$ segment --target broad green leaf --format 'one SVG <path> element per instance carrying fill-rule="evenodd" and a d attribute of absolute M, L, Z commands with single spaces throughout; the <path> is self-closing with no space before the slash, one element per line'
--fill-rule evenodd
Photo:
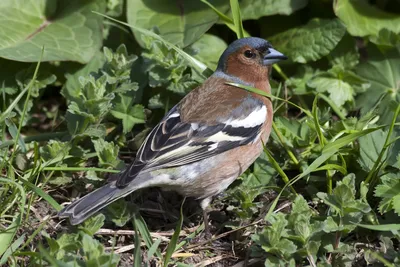
<path fill-rule="evenodd" d="M 361 108 L 361 113 L 365 114 L 371 111 L 377 103 L 378 105 L 378 112 L 380 116 L 380 123 L 390 124 L 393 116 L 393 112 L 395 108 L 391 104 L 392 101 L 400 102 L 400 48 L 396 49 L 395 48 L 384 52 L 379 51 L 375 46 L 372 45 L 368 47 L 368 60 L 358 65 L 356 69 L 357 74 L 371 83 L 370 88 L 356 99 L 356 103 L 357 107 Z"/>
<path fill-rule="evenodd" d="M 370 38 L 369 39 L 374 43 L 380 46 L 384 47 L 386 46 L 390 48 L 392 47 L 399 46 L 400 44 L 400 33 L 396 34 L 386 29 L 384 29 L 380 31 L 378 36 L 370 36 Z"/>
<path fill-rule="evenodd" d="M 210 69 L 215 70 L 217 66 L 219 58 L 224 51 L 228 47 L 224 40 L 214 35 L 209 34 L 205 34 L 190 47 L 195 50 L 196 53 L 194 57 L 208 66 Z"/>
<path fill-rule="evenodd" d="M 388 133 L 382 130 L 378 130 L 362 137 L 361 136 L 359 140 L 360 152 L 360 156 L 358 160 L 362 168 L 366 171 L 371 171 L 378 157 L 382 150 L 386 139 L 387 134 Z M 382 156 L 385 158 L 387 153 Z"/>
<path fill-rule="evenodd" d="M 298 10 L 306 6 L 309 0 L 244 0 L 240 2 L 242 18 L 243 20 L 254 19 L 258 19 L 263 16 L 280 15 L 289 15 Z"/>
<path fill-rule="evenodd" d="M 326 20 L 328 19 L 313 19 L 303 26 L 296 28 L 290 29 L 282 33 L 280 33 L 269 38 L 269 41 L 281 52 L 287 56 L 294 62 L 305 63 L 311 61 L 315 61 L 329 54 L 335 47 L 345 34 L 346 29 L 338 19 Z"/>
<path fill-rule="evenodd" d="M 150 30 L 154 27 L 158 28 L 160 36 L 170 43 L 181 47 L 185 47 L 193 43 L 198 39 L 216 22 L 218 18 L 217 14 L 206 5 L 198 1 L 184 1 L 162 0 L 153 0 L 149 1 L 139 0 L 127 0 L 127 19 L 129 24 L 133 26 L 145 29 Z M 221 0 L 217 0 L 212 3 L 220 10 L 224 12 L 229 8 L 226 1 Z M 139 31 L 133 30 L 137 39 L 141 40 Z"/>
<path fill-rule="evenodd" d="M 65 0 L 2 0 L 0 3 L 0 24 L 4 26 L 0 28 L 0 57 L 18 61 L 31 62 L 37 62 L 40 56 L 43 45 L 44 51 L 42 61 L 75 61 L 86 63 L 91 59 L 102 44 L 102 34 L 101 29 L 102 17 L 92 13 L 92 11 L 105 12 L 105 0 L 83 0 L 85 1 L 75 0 L 71 1 Z"/>
<path fill-rule="evenodd" d="M 327 75 L 318 75 L 311 79 L 308 83 L 309 86 L 316 89 L 318 93 L 319 92 L 325 92 L 329 93 L 330 98 L 337 106 L 341 107 L 347 102 L 352 102 L 353 100 L 354 91 L 350 84 L 338 78 Z"/>
<path fill-rule="evenodd" d="M 378 36 L 382 30 L 387 30 L 396 33 L 400 33 L 400 15 L 392 14 L 379 9 L 376 7 L 369 4 L 368 1 L 362 0 L 336 0 L 334 6 L 334 13 L 347 25 L 347 30 L 351 35 L 363 37 L 364 36 Z"/>
<path fill-rule="evenodd" d="M 247 176 L 243 183 L 247 186 L 254 188 L 262 186 L 268 185 L 273 177 L 275 176 L 277 172 L 276 171 L 271 165 L 265 153 L 262 153 L 258 159 L 254 162 L 254 166 L 253 171 L 250 175 Z"/>

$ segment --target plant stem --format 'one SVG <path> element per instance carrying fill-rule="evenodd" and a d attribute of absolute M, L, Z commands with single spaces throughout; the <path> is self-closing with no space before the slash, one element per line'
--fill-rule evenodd
<path fill-rule="evenodd" d="M 280 142 L 286 151 L 289 156 L 296 166 L 300 165 L 299 164 L 299 162 L 293 153 L 290 149 L 286 144 L 284 141 L 282 136 L 279 130 L 274 122 L 272 122 L 272 125 L 273 129 L 277 135 Z"/>
<path fill-rule="evenodd" d="M 279 165 L 273 157 L 267 148 L 264 145 L 264 150 L 267 155 L 269 159 L 269 160 L 275 169 L 281 176 L 286 185 L 288 185 L 290 181 L 286 174 L 285 173 L 280 167 Z M 296 195 L 297 195 L 297 193 L 294 188 L 290 185 L 290 188 L 292 192 Z"/>
<path fill-rule="evenodd" d="M 397 118 L 400 112 L 400 104 L 399 104 L 396 109 L 393 116 L 391 125 L 390 126 L 384 145 L 376 161 L 375 162 L 373 167 L 369 173 L 366 179 L 365 178 L 365 183 L 370 183 L 369 190 L 371 189 L 371 185 L 373 180 L 376 176 L 376 172 L 379 164 L 389 146 L 390 142 L 391 144 L 390 138 L 392 134 Z"/>

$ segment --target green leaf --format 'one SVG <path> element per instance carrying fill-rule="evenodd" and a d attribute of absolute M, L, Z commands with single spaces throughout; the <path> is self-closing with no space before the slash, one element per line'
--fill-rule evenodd
<path fill-rule="evenodd" d="M 103 167 L 108 167 L 117 168 L 117 166 L 122 162 L 118 159 L 119 147 L 112 142 L 108 142 L 103 140 L 104 139 L 99 139 L 97 140 L 92 140 L 97 155 L 99 159 L 99 165 Z"/>
<path fill-rule="evenodd" d="M 282 135 L 282 138 L 286 144 L 293 148 L 298 146 L 305 147 L 309 145 L 311 141 L 315 136 L 314 132 L 312 131 L 307 123 L 300 122 L 296 119 L 290 119 L 283 117 L 278 117 L 274 120 L 276 121 L 276 125 Z M 275 134 L 273 131 L 273 136 Z"/>
<path fill-rule="evenodd" d="M 54 140 L 50 140 L 46 145 L 40 148 L 40 153 L 43 159 L 43 160 L 47 162 L 47 166 L 51 164 L 56 163 L 61 161 L 68 155 L 71 148 L 70 144 L 66 142 L 62 142 Z"/>
<path fill-rule="evenodd" d="M 108 205 L 107 210 L 107 219 L 108 219 L 115 223 L 118 227 L 122 227 L 133 217 L 133 213 L 128 204 L 125 200 L 121 199 Z"/>
<path fill-rule="evenodd" d="M 286 258 L 290 257 L 297 250 L 297 246 L 291 241 L 285 238 L 287 234 L 286 226 L 289 224 L 285 217 L 284 213 L 274 213 L 269 217 L 271 225 L 270 227 L 266 227 L 261 233 L 252 236 L 253 240 L 263 248 L 266 252 L 285 257 Z"/>
<path fill-rule="evenodd" d="M 244 181 L 244 185 L 255 188 L 256 187 L 264 186 L 269 184 L 271 180 L 276 174 L 277 173 L 269 161 L 267 156 L 266 153 L 262 153 L 256 160 L 254 163 L 254 166 L 252 174 L 248 175 Z"/>
<path fill-rule="evenodd" d="M 297 95 L 311 94 L 312 90 L 307 86 L 308 81 L 315 75 L 319 73 L 319 70 L 315 70 L 310 66 L 306 65 L 303 65 L 299 66 L 298 71 L 295 75 L 291 77 L 286 81 L 286 85 L 291 88 L 293 88 L 293 93 Z"/>
<path fill-rule="evenodd" d="M 105 253 L 103 245 L 98 241 L 87 234 L 81 233 L 81 240 L 82 248 L 85 260 L 85 264 L 88 266 L 95 266 L 108 267 L 108 266 L 112 267 L 117 266 L 120 258 L 118 254 L 111 253 Z M 77 259 L 79 258 L 74 255 Z"/>
<path fill-rule="evenodd" d="M 18 143 L 19 147 L 24 154 L 27 151 L 25 143 L 21 135 L 19 134 L 18 133 L 18 129 L 14 122 L 12 120 L 6 119 L 5 122 L 8 128 L 8 130 L 13 139 L 17 138 L 19 139 L 15 141 Z"/>
<path fill-rule="evenodd" d="M 95 73 L 104 65 L 105 61 L 104 54 L 98 51 L 90 61 L 85 65 L 80 68 L 80 69 L 73 73 L 66 73 L 65 75 L 67 80 L 62 89 L 62 94 L 69 100 L 71 100 L 79 97 L 82 85 L 80 81 L 80 77 L 84 77 L 89 75 L 91 73 Z"/>
<path fill-rule="evenodd" d="M 360 152 L 360 156 L 358 160 L 362 168 L 367 172 L 371 171 L 383 147 L 388 133 L 382 130 L 378 130 L 362 137 L 359 140 Z M 382 158 L 386 158 L 387 153 L 386 151 Z"/>
<path fill-rule="evenodd" d="M 399 216 L 400 214 L 400 174 L 388 173 L 381 177 L 382 184 L 379 184 L 375 189 L 375 196 L 382 198 L 379 204 L 379 210 L 382 214 L 387 212 L 393 209 Z"/>
<path fill-rule="evenodd" d="M 10 225 L 5 229 L 0 232 L 0 255 L 3 255 L 13 240 L 16 233 L 20 226 L 21 222 L 21 216 L 20 214 L 16 214 L 14 219 Z M 4 264 L 3 260 L 1 260 L 2 264 Z"/>
<path fill-rule="evenodd" d="M 158 28 L 161 37 L 173 44 L 181 47 L 185 47 L 193 43 L 197 40 L 217 21 L 218 17 L 215 12 L 199 1 L 183 1 L 179 2 L 171 0 L 154 0 L 150 1 L 138 0 L 127 0 L 127 22 L 133 26 L 145 29 L 150 30 L 154 27 Z M 224 0 L 218 0 L 213 3 L 219 10 L 225 12 L 229 8 Z M 136 39 L 141 40 L 140 33 L 133 29 Z"/>
<path fill-rule="evenodd" d="M 123 133 L 127 133 L 131 131 L 134 125 L 144 123 L 146 118 L 144 111 L 144 106 L 137 104 L 132 106 L 132 99 L 126 96 L 123 96 L 116 100 L 116 101 L 120 100 L 110 112 L 115 117 L 122 120 L 123 126 Z"/>
<path fill-rule="evenodd" d="M 26 234 L 22 234 L 22 235 L 18 237 L 18 239 L 13 242 L 4 253 L 1 258 L 0 260 L 0 264 L 2 265 L 6 263 L 9 257 L 15 252 L 16 252 L 19 247 L 23 244 Z M 0 254 L 1 256 L 1 252 Z"/>
<path fill-rule="evenodd" d="M 361 113 L 365 114 L 374 109 L 376 103 L 378 108 L 377 112 L 381 116 L 379 122 L 383 124 L 390 124 L 393 116 L 393 112 L 397 105 L 391 105 L 392 101 L 400 102 L 400 48 L 396 49 L 395 48 L 384 52 L 379 51 L 375 46 L 371 45 L 368 48 L 368 60 L 358 65 L 356 69 L 357 74 L 371 83 L 370 88 L 356 99 L 356 104 L 358 108 L 361 108 Z"/>
<path fill-rule="evenodd" d="M 144 38 L 149 51 L 143 52 L 142 55 L 146 61 L 147 69 L 149 76 L 149 87 L 165 87 L 169 90 L 179 94 L 184 95 L 190 91 L 197 83 L 187 71 L 188 67 L 188 63 L 182 55 L 176 51 L 176 49 L 170 47 L 163 42 L 156 40 L 152 37 Z"/>
<path fill-rule="evenodd" d="M 341 107 L 347 102 L 352 102 L 354 98 L 352 97 L 355 93 L 351 85 L 344 81 L 335 77 L 325 74 L 314 76 L 308 83 L 308 85 L 313 88 L 316 88 L 317 92 L 328 92 L 330 98 L 337 106 Z"/>
<path fill-rule="evenodd" d="M 345 35 L 335 48 L 331 51 L 329 59 L 331 64 L 335 66 L 339 66 L 343 69 L 352 69 L 359 63 L 359 59 L 360 55 L 357 49 L 356 40 L 355 38 L 346 33 Z"/>
<path fill-rule="evenodd" d="M 196 53 L 194 57 L 207 65 L 210 69 L 215 70 L 217 66 L 220 55 L 222 54 L 227 47 L 227 45 L 224 40 L 214 35 L 209 34 L 205 34 L 198 40 L 192 44 L 191 48 L 195 50 Z"/>
<path fill-rule="evenodd" d="M 400 44 L 400 33 L 398 34 L 396 34 L 386 29 L 384 29 L 380 31 L 378 36 L 370 36 L 370 38 L 369 39 L 374 43 L 380 46 L 382 46 L 382 48 L 385 48 L 385 46 L 389 49 L 396 46 L 398 47 Z"/>
<path fill-rule="evenodd" d="M 240 2 L 242 16 L 243 20 L 247 20 L 252 19 L 256 20 L 263 16 L 280 15 L 289 15 L 298 10 L 306 6 L 309 0 L 248 0 L 244 0 Z"/>
<path fill-rule="evenodd" d="M 88 234 L 90 235 L 94 235 L 104 224 L 105 216 L 102 214 L 98 214 L 95 216 L 93 216 L 86 220 L 85 221 L 83 224 L 79 225 L 79 229 L 83 230 L 84 231 Z"/>
<path fill-rule="evenodd" d="M 334 5 L 334 13 L 347 25 L 347 30 L 351 35 L 363 37 L 364 36 L 378 36 L 382 30 L 388 30 L 396 33 L 400 33 L 400 16 L 395 14 L 388 13 L 369 4 L 368 1 L 362 0 L 337 0 Z"/>
<path fill-rule="evenodd" d="M 297 28 L 290 29 L 282 33 L 272 36 L 269 40 L 278 50 L 287 56 L 294 62 L 305 63 L 311 61 L 315 61 L 327 55 L 332 51 L 342 38 L 346 31 L 346 29 L 339 20 L 335 19 L 330 20 L 324 19 L 313 19 L 305 25 Z"/>
<path fill-rule="evenodd" d="M 69 1 L 65 0 L 54 1 L 48 0 L 4 0 L 0 2 L 0 24 L 9 26 L 0 28 L 0 57 L 18 61 L 31 62 L 35 62 L 39 59 L 43 45 L 45 49 L 43 56 L 42 61 L 63 61 L 67 60 L 85 63 L 91 59 L 102 44 L 102 34 L 101 29 L 102 18 L 92 13 L 93 10 L 101 12 L 105 12 L 105 1 L 101 0 L 97 1 L 89 0 L 82 1 L 78 0 Z"/>
<path fill-rule="evenodd" d="M 108 16 L 101 14 L 97 12 L 93 12 L 101 16 L 105 17 L 110 20 L 129 27 L 142 34 L 147 37 L 149 37 L 153 39 L 163 43 L 163 44 L 171 49 L 175 50 L 182 58 L 186 60 L 201 77 L 207 77 L 211 75 L 212 71 L 205 65 L 175 45 L 167 41 L 157 34 L 152 31 L 126 23 L 117 20 Z"/>

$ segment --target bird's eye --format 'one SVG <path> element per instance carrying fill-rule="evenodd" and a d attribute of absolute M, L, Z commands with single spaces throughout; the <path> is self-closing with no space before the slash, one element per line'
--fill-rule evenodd
<path fill-rule="evenodd" d="M 255 57 L 255 53 L 254 53 L 250 50 L 246 50 L 244 53 L 245 57 L 250 58 L 254 58 Z"/>

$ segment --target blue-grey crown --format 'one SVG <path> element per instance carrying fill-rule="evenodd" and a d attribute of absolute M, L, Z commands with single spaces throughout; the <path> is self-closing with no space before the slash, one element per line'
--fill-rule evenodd
<path fill-rule="evenodd" d="M 225 64 L 229 55 L 233 53 L 242 47 L 246 45 L 261 51 L 266 50 L 269 48 L 272 48 L 271 44 L 267 41 L 261 38 L 253 37 L 249 37 L 245 38 L 239 39 L 231 43 L 223 53 L 220 58 L 218 64 L 217 70 L 221 71 L 225 71 Z"/>

